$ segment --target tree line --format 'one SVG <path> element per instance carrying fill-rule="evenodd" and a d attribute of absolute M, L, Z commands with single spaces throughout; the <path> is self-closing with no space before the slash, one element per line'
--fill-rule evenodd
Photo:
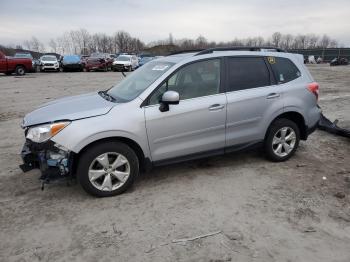
<path fill-rule="evenodd" d="M 303 34 L 295 35 L 276 32 L 269 37 L 265 37 L 234 38 L 232 41 L 222 42 L 209 41 L 204 37 L 200 35 L 195 39 L 183 38 L 185 39 L 175 39 L 170 33 L 168 38 L 156 41 L 146 44 L 138 38 L 131 36 L 128 32 L 122 31 L 118 31 L 111 35 L 103 33 L 97 33 L 91 34 L 86 29 L 82 28 L 83 29 L 67 31 L 57 38 L 52 38 L 46 45 L 34 36 L 30 39 L 23 42 L 24 48 L 33 51 L 42 53 L 46 52 L 50 52 L 62 54 L 75 54 L 88 55 L 94 52 L 112 53 L 125 52 L 133 52 L 138 53 L 144 51 L 150 50 L 155 47 L 166 47 L 165 50 L 174 51 L 196 49 L 202 49 L 214 47 L 233 46 L 271 46 L 281 48 L 286 50 L 297 49 L 328 48 L 332 48 L 339 47 L 339 43 L 327 35 Z M 17 45 L 16 48 L 21 49 L 22 45 Z"/>

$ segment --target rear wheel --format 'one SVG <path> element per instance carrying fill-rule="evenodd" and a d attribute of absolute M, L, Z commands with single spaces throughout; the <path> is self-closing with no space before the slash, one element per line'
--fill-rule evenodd
<path fill-rule="evenodd" d="M 18 75 L 20 76 L 25 75 L 26 71 L 24 66 L 17 66 L 15 70 L 17 76 Z"/>
<path fill-rule="evenodd" d="M 265 146 L 264 144 L 266 154 L 269 159 L 273 161 L 278 162 L 284 161 L 290 158 L 295 152 L 299 144 L 300 138 L 300 132 L 298 126 L 292 121 L 288 119 L 278 119 L 272 123 L 268 131 L 265 141 Z"/>
<path fill-rule="evenodd" d="M 106 197 L 121 194 L 131 186 L 135 178 L 139 172 L 139 164 L 138 159 L 134 151 L 126 144 L 119 142 L 106 142 L 93 146 L 83 153 L 79 160 L 77 172 L 78 180 L 85 191 L 90 194 L 99 197 Z"/>

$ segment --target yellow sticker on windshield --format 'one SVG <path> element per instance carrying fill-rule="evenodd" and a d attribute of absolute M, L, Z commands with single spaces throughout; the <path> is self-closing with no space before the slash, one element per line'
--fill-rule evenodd
<path fill-rule="evenodd" d="M 275 64 L 275 57 L 268 57 L 268 62 L 271 64 Z"/>

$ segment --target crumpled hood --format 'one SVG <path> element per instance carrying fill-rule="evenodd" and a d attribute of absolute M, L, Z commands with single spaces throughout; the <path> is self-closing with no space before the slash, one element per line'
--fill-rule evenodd
<path fill-rule="evenodd" d="M 55 100 L 42 105 L 37 109 L 26 115 L 23 120 L 22 126 L 24 127 L 61 120 L 75 120 L 90 117 L 107 114 L 115 104 L 104 99 L 97 93 L 90 93 L 82 95 L 67 97 Z"/>

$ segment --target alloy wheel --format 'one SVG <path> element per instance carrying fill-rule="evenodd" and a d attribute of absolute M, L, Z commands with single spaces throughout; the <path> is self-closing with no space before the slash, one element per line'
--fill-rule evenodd
<path fill-rule="evenodd" d="M 128 179 L 130 175 L 130 166 L 129 162 L 126 157 L 121 154 L 114 152 L 108 152 L 103 154 L 102 154 L 95 158 L 90 165 L 88 171 L 89 180 L 93 186 L 99 190 L 104 191 L 113 191 L 119 188 L 125 184 Z"/>
<path fill-rule="evenodd" d="M 272 147 L 273 151 L 276 155 L 280 157 L 284 157 L 290 154 L 293 150 L 295 146 L 296 142 L 296 135 L 294 130 L 290 127 L 284 127 L 280 129 L 279 129 L 275 134 L 272 141 Z"/>

